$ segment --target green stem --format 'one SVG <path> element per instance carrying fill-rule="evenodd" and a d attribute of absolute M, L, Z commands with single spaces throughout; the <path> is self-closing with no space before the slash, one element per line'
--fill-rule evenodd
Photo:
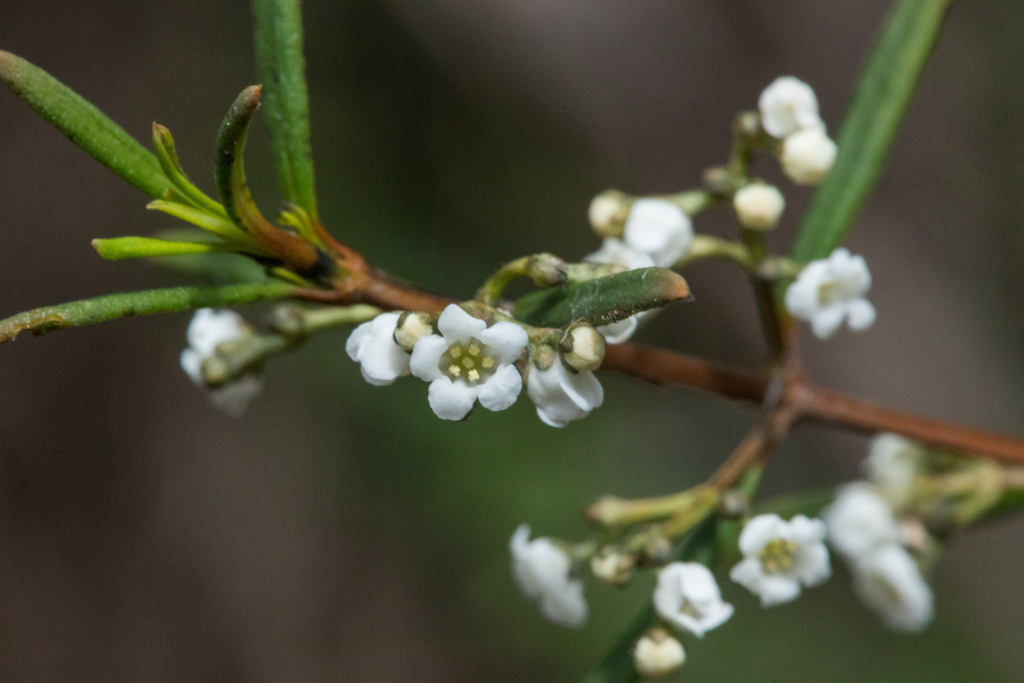
<path fill-rule="evenodd" d="M 0 321 L 0 344 L 14 340 L 22 330 L 38 335 L 55 330 L 89 325 L 129 316 L 177 312 L 207 307 L 226 307 L 266 300 L 286 298 L 295 291 L 295 286 L 278 282 L 210 287 L 180 287 L 110 295 L 31 310 Z"/>
<path fill-rule="evenodd" d="M 506 286 L 514 280 L 523 277 L 528 277 L 539 287 L 551 287 L 566 282 L 568 269 L 567 264 L 561 259 L 551 254 L 542 253 L 520 258 L 507 263 L 492 275 L 477 292 L 476 300 L 489 306 L 495 306 L 499 301 Z"/>
<path fill-rule="evenodd" d="M 786 345 L 785 332 L 788 316 L 777 300 L 774 284 L 757 276 L 757 270 L 770 256 L 768 252 L 764 233 L 757 230 L 742 228 L 741 233 L 742 240 L 750 255 L 752 266 L 750 281 L 755 293 L 759 313 L 772 361 L 777 362 L 784 354 Z"/>

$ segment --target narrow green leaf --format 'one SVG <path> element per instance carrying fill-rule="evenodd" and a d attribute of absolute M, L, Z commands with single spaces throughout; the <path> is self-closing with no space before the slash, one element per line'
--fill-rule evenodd
<path fill-rule="evenodd" d="M 12 341 L 24 330 L 37 335 L 55 330 L 89 325 L 129 316 L 186 311 L 200 308 L 233 306 L 260 301 L 286 298 L 295 291 L 295 286 L 279 281 L 260 284 L 241 284 L 218 287 L 180 287 L 110 295 L 31 310 L 0 321 L 0 344 Z"/>
<path fill-rule="evenodd" d="M 181 242 L 143 237 L 123 237 L 108 239 L 93 239 L 92 245 L 102 258 L 109 260 L 118 260 L 199 254 L 220 253 L 231 250 L 231 246 L 223 243 L 205 242 Z"/>
<path fill-rule="evenodd" d="M 259 76 L 264 86 L 264 105 L 275 151 L 281 188 L 286 201 L 299 205 L 315 220 L 317 214 L 313 161 L 310 139 L 310 125 L 303 45 L 303 31 L 300 0 L 254 0 L 255 37 Z"/>
<path fill-rule="evenodd" d="M 133 186 L 152 198 L 161 198 L 173 186 L 164 174 L 156 157 L 98 109 L 69 88 L 38 67 L 11 53 L 0 51 L 0 78 L 45 120 L 66 136 L 76 145 Z"/>
<path fill-rule="evenodd" d="M 176 217 L 199 227 L 225 240 L 238 245 L 242 248 L 258 254 L 269 255 L 268 251 L 261 246 L 253 237 L 239 228 L 227 218 L 181 203 L 162 200 L 154 200 L 148 204 L 146 208 L 163 212 Z"/>
<path fill-rule="evenodd" d="M 652 604 L 648 603 L 641 608 L 620 635 L 602 662 L 583 679 L 583 683 L 633 683 L 641 679 L 633 664 L 632 649 L 636 642 L 654 622 L 655 614 Z M 680 561 L 698 561 L 707 564 L 712 558 L 706 556 L 713 551 L 715 536 L 715 527 L 716 517 L 712 515 L 703 521 L 680 548 L 674 559 Z"/>
<path fill-rule="evenodd" d="M 807 261 L 824 257 L 841 244 L 881 172 L 891 143 L 901 122 L 943 25 L 944 19 L 954 0 L 898 0 L 890 10 L 869 57 L 838 137 L 838 154 L 835 165 L 814 196 L 794 245 L 792 256 L 797 261 Z"/>
<path fill-rule="evenodd" d="M 564 327 L 579 319 L 585 319 L 596 325 L 603 325 L 623 320 L 639 312 L 668 305 L 673 302 L 692 298 L 686 281 L 679 274 L 664 268 L 653 267 L 628 271 L 563 287 L 541 290 L 520 298 L 515 304 L 514 317 L 533 326 Z"/>
<path fill-rule="evenodd" d="M 176 152 L 176 147 L 173 137 L 168 128 L 158 123 L 152 123 L 154 149 L 159 162 L 164 173 L 183 197 L 200 209 L 204 209 L 212 213 L 227 216 L 226 211 L 222 205 L 208 196 L 192 183 L 183 169 Z"/>

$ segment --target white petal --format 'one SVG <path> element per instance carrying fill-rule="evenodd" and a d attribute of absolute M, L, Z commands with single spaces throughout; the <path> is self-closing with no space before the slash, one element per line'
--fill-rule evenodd
<path fill-rule="evenodd" d="M 370 332 L 359 339 L 359 347 L 357 351 L 357 359 L 361 363 L 363 374 L 373 385 L 388 385 L 399 377 L 410 374 L 410 356 L 394 342 L 394 331 L 399 317 L 399 313 L 386 313 L 379 316 L 370 323 L 372 326 Z"/>
<path fill-rule="evenodd" d="M 637 316 L 632 316 L 624 320 L 597 327 L 598 331 L 604 336 L 607 344 L 618 344 L 629 340 L 635 332 L 638 327 L 638 320 Z"/>
<path fill-rule="evenodd" d="M 847 307 L 848 325 L 852 330 L 861 331 L 870 328 L 876 320 L 876 312 L 874 307 L 870 302 L 863 298 L 859 298 L 849 303 Z"/>
<path fill-rule="evenodd" d="M 789 535 L 791 539 L 802 545 L 819 543 L 825 538 L 827 531 L 826 527 L 823 521 L 819 519 L 811 519 L 803 515 L 796 515 L 788 522 L 789 530 Z"/>
<path fill-rule="evenodd" d="M 585 412 L 589 412 L 603 403 L 604 394 L 602 385 L 593 372 L 582 372 L 575 374 L 566 372 L 560 379 L 561 388 L 577 407 Z"/>
<path fill-rule="evenodd" d="M 583 593 L 583 584 L 578 580 L 570 580 L 557 590 L 545 592 L 541 597 L 540 606 L 543 616 L 553 623 L 569 628 L 581 628 L 588 618 L 588 606 Z"/>
<path fill-rule="evenodd" d="M 373 321 L 368 321 L 357 326 L 349 336 L 346 342 L 346 351 L 352 360 L 359 362 L 359 351 L 365 339 L 370 335 Z"/>
<path fill-rule="evenodd" d="M 514 404 L 522 389 L 523 383 L 521 376 L 514 365 L 502 365 L 492 376 L 479 386 L 479 401 L 483 407 L 493 411 L 503 410 Z"/>
<path fill-rule="evenodd" d="M 425 381 L 433 381 L 443 376 L 439 366 L 442 355 L 449 349 L 449 342 L 440 336 L 431 334 L 420 338 L 415 344 L 410 360 L 410 368 L 413 375 Z"/>
<path fill-rule="evenodd" d="M 691 219 L 675 204 L 666 200 L 656 199 L 640 199 L 633 204 L 624 229 L 624 242 L 633 249 L 650 255 L 656 265 L 668 267 L 674 264 L 689 248 L 693 240 L 693 231 Z"/>
<path fill-rule="evenodd" d="M 828 339 L 832 337 L 841 325 L 845 315 L 845 307 L 839 304 L 835 304 L 818 310 L 813 315 L 810 320 L 813 333 L 820 339 Z"/>
<path fill-rule="evenodd" d="M 613 238 L 606 238 L 598 251 L 586 256 L 583 260 L 590 262 L 620 265 L 630 269 L 634 269 L 655 266 L 654 262 L 648 255 L 631 248 L 621 240 Z"/>
<path fill-rule="evenodd" d="M 563 427 L 573 420 L 583 417 L 587 414 L 565 391 L 564 386 L 568 374 L 559 358 L 546 370 L 541 370 L 531 363 L 526 380 L 527 394 L 537 407 L 537 412 L 540 419 L 550 426 Z"/>
<path fill-rule="evenodd" d="M 934 615 L 934 599 L 931 588 L 923 578 L 917 565 L 908 553 L 900 546 L 893 544 L 881 549 L 854 567 L 854 589 L 861 600 L 877 613 L 891 629 L 906 632 L 919 632 L 929 624 Z"/>
<path fill-rule="evenodd" d="M 803 549 L 798 577 L 805 586 L 811 587 L 826 582 L 831 576 L 831 568 L 827 548 L 820 542 Z"/>
<path fill-rule="evenodd" d="M 189 346 L 205 357 L 212 355 L 219 344 L 235 339 L 243 335 L 247 327 L 242 317 L 237 313 L 229 309 L 216 310 L 208 308 L 203 308 L 196 311 L 189 325 L 186 336 Z"/>
<path fill-rule="evenodd" d="M 761 598 L 762 607 L 769 607 L 789 602 L 801 595 L 801 586 L 797 580 L 781 576 L 766 576 L 761 580 L 758 592 Z"/>
<path fill-rule="evenodd" d="M 180 365 L 192 382 L 201 388 L 207 387 L 201 373 L 201 366 L 204 359 L 200 354 L 191 348 L 185 348 L 180 357 Z"/>
<path fill-rule="evenodd" d="M 505 364 L 514 362 L 519 359 L 528 341 L 528 334 L 522 327 L 510 322 L 498 322 L 475 335 L 479 341 L 496 351 L 500 357 L 500 362 Z"/>
<path fill-rule="evenodd" d="M 782 138 L 802 128 L 824 126 L 820 119 L 817 99 L 812 88 L 807 84 L 792 76 L 783 76 L 775 80 L 761 93 L 758 104 L 763 128 L 770 135 L 777 138 Z"/>
<path fill-rule="evenodd" d="M 785 528 L 786 524 L 782 518 L 775 514 L 763 514 L 753 518 L 743 527 L 738 543 L 740 549 L 744 556 L 749 557 L 758 555 L 764 546 L 779 535 L 781 530 Z"/>
<path fill-rule="evenodd" d="M 361 366 L 360 368 L 363 379 L 373 386 L 387 386 L 393 383 L 394 379 L 381 379 L 373 376 L 368 373 L 365 366 Z"/>
<path fill-rule="evenodd" d="M 760 585 L 765 576 L 760 561 L 755 558 L 747 558 L 735 565 L 730 572 L 730 578 L 735 582 L 743 586 L 753 593 L 758 594 L 760 590 Z"/>
<path fill-rule="evenodd" d="M 430 406 L 438 417 L 447 420 L 461 420 L 467 416 L 473 407 L 478 394 L 478 387 L 472 387 L 460 381 L 454 382 L 446 376 L 441 376 L 431 382 L 428 391 L 428 400 Z"/>
<path fill-rule="evenodd" d="M 485 322 L 470 315 L 456 304 L 449 304 L 440 315 L 438 322 L 438 329 L 449 343 L 458 342 L 467 343 L 471 337 L 475 337 L 487 327 Z"/>
<path fill-rule="evenodd" d="M 834 502 L 826 511 L 824 515 L 830 543 L 848 558 L 855 561 L 881 546 L 896 542 L 900 537 L 900 529 L 891 509 L 871 485 L 866 482 L 855 482 L 840 488 Z"/>

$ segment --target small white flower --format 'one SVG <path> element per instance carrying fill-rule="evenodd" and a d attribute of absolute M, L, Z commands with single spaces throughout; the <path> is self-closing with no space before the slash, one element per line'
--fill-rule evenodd
<path fill-rule="evenodd" d="M 734 197 L 733 204 L 739 220 L 744 227 L 763 230 L 775 227 L 785 207 L 785 200 L 781 192 L 774 186 L 758 182 L 747 185 L 737 191 Z"/>
<path fill-rule="evenodd" d="M 866 482 L 854 482 L 840 488 L 834 503 L 825 512 L 824 519 L 828 532 L 828 538 L 832 546 L 851 561 L 856 562 L 878 548 L 899 541 L 901 534 L 900 528 L 887 502 L 881 498 L 872 486 Z"/>
<path fill-rule="evenodd" d="M 686 655 L 681 643 L 665 630 L 660 628 L 652 628 L 639 639 L 633 649 L 633 660 L 636 671 L 642 676 L 653 678 L 662 678 L 670 675 L 679 669 L 685 661 Z"/>
<path fill-rule="evenodd" d="M 779 156 L 780 163 L 785 174 L 795 183 L 805 185 L 812 185 L 820 183 L 832 168 L 837 154 L 837 146 L 822 129 L 810 128 L 793 133 L 784 139 Z"/>
<path fill-rule="evenodd" d="M 862 256 L 853 256 L 844 248 L 836 248 L 828 258 L 814 261 L 803 268 L 795 282 L 788 287 L 785 296 L 786 309 L 796 318 L 810 322 L 813 333 L 821 340 L 833 336 L 845 319 L 850 330 L 861 331 L 867 329 L 874 323 L 876 316 L 875 308 L 864 296 L 871 286 L 871 275 Z"/>
<path fill-rule="evenodd" d="M 869 446 L 869 454 L 862 464 L 863 471 L 875 485 L 886 499 L 896 508 L 900 508 L 910 501 L 915 478 L 922 467 L 924 451 L 918 444 L 896 434 L 882 433 L 873 438 Z"/>
<path fill-rule="evenodd" d="M 635 269 L 655 266 L 655 262 L 651 257 L 632 248 L 620 239 L 608 238 L 603 241 L 602 246 L 598 251 L 583 258 L 587 262 L 621 265 L 629 269 Z M 598 331 L 605 337 L 606 344 L 618 344 L 629 340 L 635 332 L 640 322 L 649 313 L 645 312 L 638 314 L 617 322 L 597 327 Z"/>
<path fill-rule="evenodd" d="M 360 364 L 362 373 L 367 382 L 377 386 L 384 386 L 393 383 L 397 378 L 410 374 L 410 356 L 395 343 L 394 336 L 397 322 L 401 314 L 396 312 L 382 313 L 372 320 L 357 326 L 346 341 L 346 351 L 352 359 Z"/>
<path fill-rule="evenodd" d="M 734 607 L 722 600 L 721 593 L 713 575 L 704 564 L 674 562 L 662 568 L 659 572 L 653 599 L 656 610 L 664 620 L 699 637 L 725 622 L 733 615 Z"/>
<path fill-rule="evenodd" d="M 450 420 L 461 420 L 467 416 L 477 400 L 487 409 L 497 411 L 506 409 L 514 403 L 522 389 L 522 378 L 513 363 L 518 360 L 528 341 L 525 329 L 511 322 L 499 322 L 489 327 L 482 320 L 472 317 L 459 306 L 451 303 L 442 313 L 437 324 L 441 335 L 429 334 L 416 342 L 410 364 L 412 374 L 430 383 L 428 395 L 430 405 L 439 418 Z"/>
<path fill-rule="evenodd" d="M 870 554 L 854 566 L 854 589 L 863 602 L 880 616 L 887 625 L 894 630 L 905 632 L 920 632 L 929 624 L 934 615 L 934 600 L 932 590 L 921 574 L 917 564 L 905 549 L 895 544 L 890 544 Z"/>
<path fill-rule="evenodd" d="M 670 267 L 688 251 L 694 239 L 694 233 L 691 220 L 678 205 L 666 200 L 647 198 L 635 201 L 626 220 L 623 236 L 625 244 L 635 251 L 648 255 L 657 266 Z"/>
<path fill-rule="evenodd" d="M 787 522 L 774 513 L 753 517 L 745 526 L 739 538 L 739 547 L 745 558 L 731 569 L 730 578 L 761 597 L 762 606 L 767 607 L 792 601 L 801 594 L 801 585 L 811 587 L 826 581 L 831 575 L 828 551 L 823 542 L 826 532 L 823 521 L 799 515 Z"/>
<path fill-rule="evenodd" d="M 512 556 L 512 573 L 519 590 L 528 599 L 538 601 L 542 615 L 551 622 L 565 627 L 580 628 L 588 618 L 588 606 L 583 593 L 582 581 L 570 577 L 571 561 L 567 554 L 547 538 L 538 538 L 530 541 L 530 527 L 524 524 L 517 528 L 510 541 L 510 549 Z"/>
<path fill-rule="evenodd" d="M 550 361 L 550 366 L 541 370 L 536 362 L 531 362 L 527 371 L 526 384 L 527 394 L 536 406 L 538 415 L 543 422 L 554 427 L 565 427 L 569 422 L 585 417 L 603 402 L 603 388 L 593 372 L 569 372 L 557 351 L 552 358 L 545 358 L 544 361 Z"/>
<path fill-rule="evenodd" d="M 209 399 L 216 407 L 232 417 L 241 417 L 251 400 L 262 390 L 262 379 L 254 374 L 247 374 L 220 387 L 209 387 L 204 380 L 201 370 L 203 362 L 214 355 L 217 347 L 222 343 L 234 340 L 252 333 L 243 318 L 231 309 L 218 310 L 203 308 L 196 311 L 189 325 L 186 336 L 189 346 L 181 353 L 180 362 L 182 368 L 196 386 L 206 391 Z"/>
<path fill-rule="evenodd" d="M 811 128 L 823 128 L 824 124 L 820 118 L 818 101 L 812 88 L 806 83 L 792 76 L 784 76 L 776 79 L 761 93 L 758 104 L 763 128 L 769 135 L 781 139 L 799 130 Z"/>

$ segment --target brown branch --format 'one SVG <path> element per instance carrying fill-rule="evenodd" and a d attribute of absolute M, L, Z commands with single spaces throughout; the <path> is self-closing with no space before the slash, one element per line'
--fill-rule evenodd
<path fill-rule="evenodd" d="M 735 486 L 742 476 L 752 465 L 769 459 L 797 421 L 799 416 L 798 409 L 785 405 L 768 413 L 759 420 L 744 439 L 709 479 L 707 483 L 721 492 Z"/>

